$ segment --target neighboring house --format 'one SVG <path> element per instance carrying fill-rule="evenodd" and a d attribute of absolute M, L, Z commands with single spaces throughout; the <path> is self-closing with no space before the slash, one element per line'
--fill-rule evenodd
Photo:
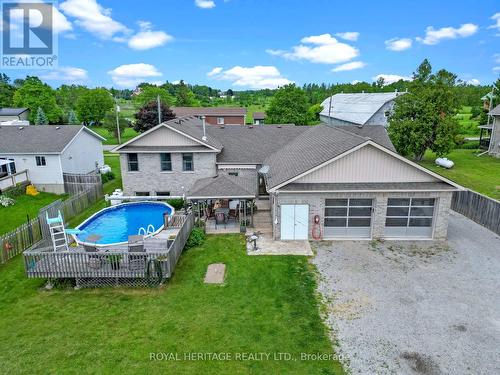
<path fill-rule="evenodd" d="M 355 125 L 379 125 L 388 126 L 388 118 L 387 114 L 391 112 L 393 108 L 395 98 L 403 93 L 393 92 L 395 93 L 374 93 L 336 94 L 324 100 L 321 104 L 323 109 L 320 113 L 320 120 L 327 124 L 336 126 Z"/>
<path fill-rule="evenodd" d="M 253 120 L 254 125 L 258 125 L 266 123 L 265 122 L 266 115 L 265 112 L 254 112 L 253 115 Z"/>
<path fill-rule="evenodd" d="M 498 158 L 500 158 L 500 105 L 499 105 L 489 112 L 493 119 L 493 122 L 490 129 L 491 133 L 489 143 L 489 154 Z"/>
<path fill-rule="evenodd" d="M 0 162 L 1 174 L 6 175 L 20 174 L 26 171 L 28 179 L 40 190 L 59 194 L 64 193 L 64 186 L 63 173 L 85 174 L 93 171 L 104 164 L 102 146 L 103 138 L 84 126 L 70 125 L 57 126 L 47 125 L 36 126 L 17 127 L 11 126 L 0 126 Z"/>
<path fill-rule="evenodd" d="M 9 121 L 21 120 L 25 121 L 29 121 L 29 109 L 27 108 L 0 108 L 0 122 Z"/>
<path fill-rule="evenodd" d="M 207 124 L 214 125 L 245 125 L 246 108 L 242 107 L 173 107 L 172 110 L 177 118 L 189 116 L 195 116 L 201 119 L 201 116 L 205 116 Z"/>
<path fill-rule="evenodd" d="M 491 102 L 495 99 L 495 95 L 494 95 L 490 92 L 489 92 L 481 98 L 481 100 L 483 103 L 483 108 L 485 111 L 489 111 L 490 109 Z"/>
<path fill-rule="evenodd" d="M 272 215 L 272 230 L 274 239 L 291 240 L 323 239 L 418 238 L 446 239 L 447 234 L 448 216 L 453 192 L 462 188 L 446 179 L 397 154 L 383 126 L 353 126 L 337 127 L 324 124 L 309 127 L 289 125 L 243 126 L 224 127 L 216 126 L 203 126 L 199 119 L 192 117 L 172 120 L 159 125 L 115 149 L 120 154 L 125 195 L 161 195 L 184 196 L 192 202 L 217 199 L 269 199 Z"/>

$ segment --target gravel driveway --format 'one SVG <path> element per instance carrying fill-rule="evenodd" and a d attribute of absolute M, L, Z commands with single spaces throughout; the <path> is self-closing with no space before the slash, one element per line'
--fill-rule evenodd
<path fill-rule="evenodd" d="M 332 328 L 338 344 L 337 352 L 346 358 L 352 374 L 500 374 L 500 237 L 460 215 L 453 213 L 450 217 L 448 243 L 389 241 L 383 243 L 354 241 L 329 242 L 313 245 L 313 249 L 317 254 L 313 260 L 320 273 L 320 290 L 328 304 L 328 323 Z"/>

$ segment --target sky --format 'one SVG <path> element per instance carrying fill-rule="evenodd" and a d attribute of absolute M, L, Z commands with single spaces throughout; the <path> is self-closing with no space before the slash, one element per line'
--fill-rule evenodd
<path fill-rule="evenodd" d="M 491 0 L 477 1 L 420 1 L 232 0 L 60 0 L 54 11 L 54 26 L 58 33 L 58 68 L 50 70 L 10 69 L 3 71 L 13 78 L 21 78 L 27 75 L 37 75 L 53 86 L 76 83 L 94 86 L 133 88 L 140 82 L 174 82 L 181 79 L 192 84 L 205 84 L 216 88 L 241 90 L 278 87 L 291 82 L 301 85 L 305 83 L 371 82 L 382 76 L 388 82 L 401 78 L 408 79 L 422 60 L 427 57 L 435 69 L 445 68 L 471 84 L 490 84 L 500 76 L 500 2 Z"/>

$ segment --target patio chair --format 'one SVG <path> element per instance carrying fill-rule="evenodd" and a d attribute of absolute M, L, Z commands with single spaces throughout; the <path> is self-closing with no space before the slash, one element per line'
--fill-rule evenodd
<path fill-rule="evenodd" d="M 216 229 L 219 224 L 224 224 L 224 227 L 227 228 L 227 218 L 225 214 L 221 212 L 219 212 L 215 214 L 215 219 Z"/>
<path fill-rule="evenodd" d="M 140 270 L 145 268 L 146 260 L 146 254 L 136 255 L 138 253 L 145 253 L 144 241 L 143 236 L 129 236 L 128 250 L 129 254 L 129 270 Z"/>
<path fill-rule="evenodd" d="M 103 259 L 101 256 L 97 255 L 98 251 L 97 247 L 95 246 L 87 245 L 83 245 L 84 249 L 85 252 L 89 254 L 88 259 L 87 266 L 91 268 L 98 269 L 102 267 L 103 265 Z"/>

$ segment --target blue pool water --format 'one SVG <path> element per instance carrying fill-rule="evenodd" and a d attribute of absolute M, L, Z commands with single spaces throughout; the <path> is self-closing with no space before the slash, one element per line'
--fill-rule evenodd
<path fill-rule="evenodd" d="M 128 236 L 133 235 L 137 235 L 141 227 L 147 228 L 149 224 L 153 225 L 156 232 L 162 227 L 164 222 L 163 218 L 165 213 L 171 214 L 171 208 L 163 203 L 145 202 L 139 203 L 127 203 L 105 209 L 77 227 L 82 233 L 77 235 L 78 242 L 91 242 L 100 245 L 106 245 L 128 241 Z M 102 236 L 99 240 L 86 241 L 92 235 Z"/>

